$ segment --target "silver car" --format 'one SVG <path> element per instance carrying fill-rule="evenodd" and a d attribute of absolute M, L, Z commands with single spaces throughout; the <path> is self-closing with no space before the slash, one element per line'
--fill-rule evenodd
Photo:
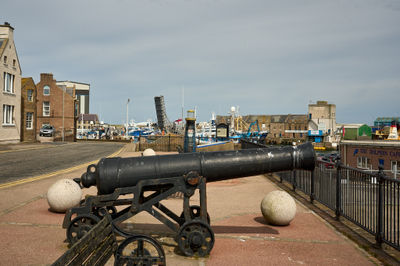
<path fill-rule="evenodd" d="M 40 128 L 40 132 L 39 135 L 42 136 L 53 136 L 54 132 L 54 127 L 50 125 L 43 125 L 41 129 Z"/>

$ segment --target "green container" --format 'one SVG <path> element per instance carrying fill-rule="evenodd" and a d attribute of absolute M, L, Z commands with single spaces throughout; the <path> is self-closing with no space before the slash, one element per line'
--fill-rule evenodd
<path fill-rule="evenodd" d="M 358 139 L 362 138 L 363 139 L 371 139 L 372 137 L 372 130 L 370 126 L 369 128 L 369 126 L 365 124 L 361 126 L 358 129 Z"/>
<path fill-rule="evenodd" d="M 345 132 L 344 137 L 345 140 L 357 140 L 358 129 L 356 128 L 345 128 Z"/>

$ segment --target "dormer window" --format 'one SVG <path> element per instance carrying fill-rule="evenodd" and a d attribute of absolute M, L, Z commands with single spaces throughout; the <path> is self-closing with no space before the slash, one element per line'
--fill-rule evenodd
<path fill-rule="evenodd" d="M 47 96 L 50 95 L 50 87 L 47 85 L 46 84 L 43 88 L 43 95 Z"/>

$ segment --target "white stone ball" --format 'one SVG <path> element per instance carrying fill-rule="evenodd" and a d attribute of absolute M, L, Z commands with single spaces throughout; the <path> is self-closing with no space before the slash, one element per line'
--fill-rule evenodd
<path fill-rule="evenodd" d="M 152 156 L 156 155 L 155 151 L 153 149 L 149 148 L 144 150 L 142 155 L 145 156 Z"/>
<path fill-rule="evenodd" d="M 296 204 L 294 200 L 287 192 L 278 190 L 277 191 L 273 191 L 267 194 L 264 198 L 261 203 L 261 211 L 267 223 L 274 225 L 287 225 L 294 219 L 296 212 Z"/>
<path fill-rule="evenodd" d="M 65 212 L 69 209 L 78 205 L 80 202 L 82 195 L 82 191 L 79 185 L 74 181 L 70 179 L 61 179 L 56 182 L 48 189 L 47 196 L 47 200 L 51 211 L 58 212 Z"/>

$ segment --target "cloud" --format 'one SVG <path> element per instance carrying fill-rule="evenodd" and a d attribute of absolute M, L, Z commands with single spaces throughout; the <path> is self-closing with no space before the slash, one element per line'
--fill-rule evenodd
<path fill-rule="evenodd" d="M 310 0 L 288 1 L 241 1 L 237 0 L 173 1 L 70 1 L 66 2 L 44 1 L 14 1 L 4 0 L 0 16 L 15 27 L 15 38 L 24 76 L 33 76 L 37 83 L 41 72 L 52 72 L 56 79 L 81 81 L 91 83 L 91 112 L 99 113 L 104 121 L 116 123 L 124 122 L 126 99 L 131 98 L 130 116 L 138 120 L 155 119 L 154 96 L 165 95 L 168 115 L 172 121 L 181 115 L 181 90 L 185 88 L 185 109 L 197 107 L 200 121 L 209 119 L 212 111 L 225 115 L 231 106 L 239 106 L 242 114 L 263 114 L 306 113 L 309 101 L 326 100 L 337 105 L 337 122 L 372 123 L 374 118 L 385 114 L 389 116 L 400 115 L 395 107 L 398 102 L 399 81 L 400 5 L 398 1 L 359 0 L 355 1 L 315 1 Z"/>

